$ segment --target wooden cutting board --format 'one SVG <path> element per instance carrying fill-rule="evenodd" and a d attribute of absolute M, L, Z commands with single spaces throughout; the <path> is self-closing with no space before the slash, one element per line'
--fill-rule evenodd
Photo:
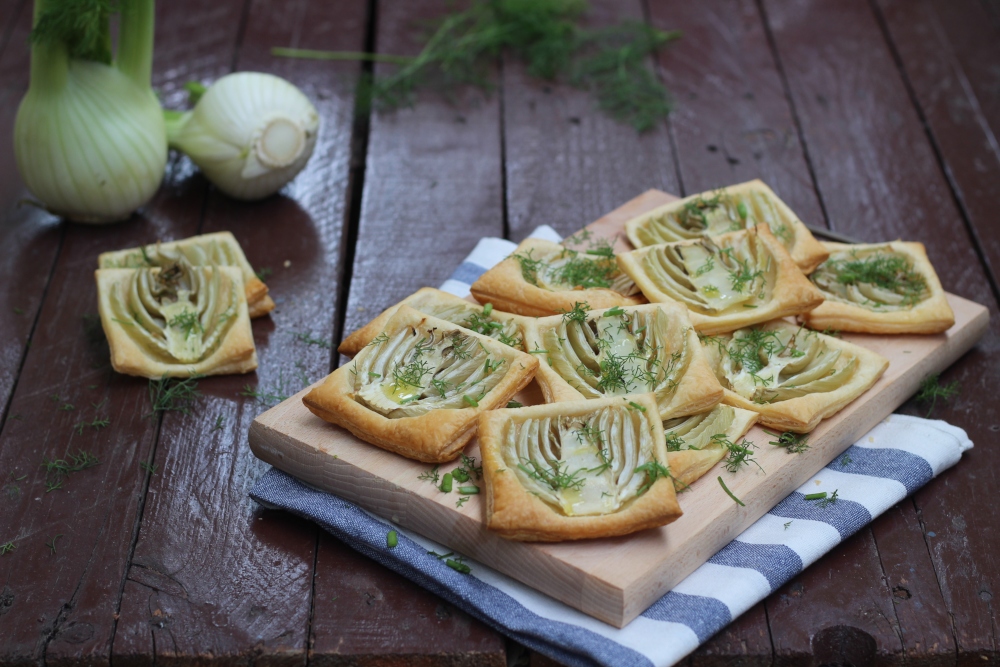
<path fill-rule="evenodd" d="M 756 445 L 755 459 L 762 467 L 728 473 L 719 465 L 679 496 L 684 516 L 668 526 L 619 538 L 549 544 L 510 542 L 491 533 L 484 527 L 484 496 L 474 496 L 461 508 L 454 507 L 458 494 L 442 494 L 435 486 L 417 477 L 432 468 L 366 444 L 346 431 L 314 417 L 301 402 L 304 390 L 261 415 L 253 422 L 249 434 L 251 450 L 261 459 L 315 487 L 335 493 L 380 516 L 483 563 L 611 625 L 624 626 L 904 402 L 928 375 L 942 371 L 977 342 L 988 326 L 988 309 L 976 303 L 948 294 L 957 322 L 947 333 L 930 336 L 884 336 L 843 334 L 845 339 L 873 350 L 891 360 L 887 372 L 871 389 L 811 433 L 809 450 L 795 456 L 766 443 L 774 438 L 755 426 L 746 437 Z M 614 238 L 617 251 L 632 249 L 623 232 L 625 220 L 675 198 L 652 189 L 588 226 L 594 237 Z M 533 383 L 517 399 L 527 405 L 541 402 L 541 393 Z M 724 494 L 716 479 L 720 475 L 745 507 L 738 506 Z M 479 459 L 478 443 L 474 439 L 465 452 Z M 454 462 L 441 467 L 442 474 L 457 466 Z"/>

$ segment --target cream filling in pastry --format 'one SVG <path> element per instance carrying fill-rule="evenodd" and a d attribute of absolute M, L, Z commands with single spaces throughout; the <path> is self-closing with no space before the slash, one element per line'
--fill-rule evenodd
<path fill-rule="evenodd" d="M 612 290 L 626 296 L 638 295 L 639 290 L 633 280 L 619 268 L 610 247 L 603 247 L 597 250 L 589 252 L 581 252 L 565 249 L 545 254 L 536 254 L 533 250 L 512 255 L 520 265 L 522 276 L 526 282 L 541 288 L 553 291 L 602 288 Z"/>
<path fill-rule="evenodd" d="M 624 405 L 607 407 L 588 415 L 551 417 L 509 422 L 504 433 L 502 455 L 506 464 L 526 489 L 566 516 L 578 516 L 611 514 L 623 508 L 647 490 L 657 478 L 668 474 L 665 466 L 656 460 L 649 421 L 644 412 Z"/>
<path fill-rule="evenodd" d="M 815 332 L 802 329 L 782 328 L 772 330 L 753 327 L 738 330 L 729 336 L 720 336 L 705 340 L 717 343 L 722 354 L 717 373 L 721 382 L 737 394 L 754 403 L 771 403 L 812 394 L 832 391 L 849 383 L 858 367 L 858 359 L 849 352 L 829 347 Z"/>
<path fill-rule="evenodd" d="M 717 316 L 757 307 L 771 299 L 777 277 L 777 265 L 757 234 L 742 234 L 726 239 L 719 246 L 711 239 L 705 238 L 694 244 L 658 246 L 649 252 L 642 258 L 643 269 L 655 286 L 668 296 L 700 314 Z"/>
<path fill-rule="evenodd" d="M 557 326 L 544 332 L 542 338 L 553 369 L 586 398 L 652 392 L 660 398 L 674 389 L 690 363 L 691 352 L 688 348 L 687 330 L 671 319 L 660 309 L 643 312 L 632 312 L 617 308 L 606 310 L 599 316 L 591 318 L 580 307 L 565 315 Z"/>
<path fill-rule="evenodd" d="M 907 310 L 929 298 L 931 294 L 924 276 L 916 270 L 910 257 L 903 253 L 895 251 L 890 244 L 837 251 L 832 253 L 829 259 L 819 266 L 810 278 L 827 299 L 862 307 L 875 312 L 885 312 Z"/>
<path fill-rule="evenodd" d="M 417 417 L 432 410 L 445 408 L 458 409 L 476 406 L 502 379 L 507 369 L 507 361 L 490 353 L 475 338 L 457 330 L 420 333 L 413 327 L 405 327 L 392 336 L 384 333 L 370 343 L 375 349 L 353 368 L 354 399 L 372 410 L 389 418 Z"/>
<path fill-rule="evenodd" d="M 135 271 L 125 282 L 116 284 L 109 300 L 113 318 L 122 326 L 122 330 L 146 352 L 159 359 L 183 363 L 194 363 L 207 357 L 216 349 L 236 320 L 242 288 L 236 289 L 232 281 L 220 271 L 191 266 L 182 256 L 161 269 L 143 269 Z"/>

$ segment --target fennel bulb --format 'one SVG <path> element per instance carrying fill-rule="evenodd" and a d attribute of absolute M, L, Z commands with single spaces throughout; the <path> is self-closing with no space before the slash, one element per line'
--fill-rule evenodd
<path fill-rule="evenodd" d="M 30 86 L 20 105 L 15 122 L 14 150 L 19 172 L 34 197 L 51 213 L 81 222 L 105 223 L 123 220 L 152 197 L 162 180 L 167 159 L 166 127 L 150 83 L 154 11 L 154 0 L 121 0 L 118 61 L 111 62 L 110 6 L 101 0 L 36 0 L 32 38 Z"/>
<path fill-rule="evenodd" d="M 232 197 L 245 200 L 261 199 L 278 191 L 301 171 L 309 159 L 315 146 L 319 125 L 319 114 L 307 97 L 294 85 L 276 76 L 253 72 L 239 72 L 222 77 L 198 97 L 193 110 L 186 112 L 165 111 L 169 145 L 187 154 L 213 184 Z"/>

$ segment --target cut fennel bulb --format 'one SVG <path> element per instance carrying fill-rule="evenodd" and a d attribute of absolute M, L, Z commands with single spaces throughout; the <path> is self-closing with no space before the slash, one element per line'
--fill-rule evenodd
<path fill-rule="evenodd" d="M 169 145 L 188 155 L 214 185 L 233 198 L 248 200 L 261 199 L 278 191 L 301 171 L 313 153 L 319 126 L 319 114 L 306 96 L 293 85 L 278 77 L 266 73 L 240 72 L 222 77 L 203 93 L 192 111 L 182 113 L 166 111 Z"/>
<path fill-rule="evenodd" d="M 14 149 L 19 171 L 32 195 L 50 212 L 79 222 L 106 223 L 125 219 L 154 195 L 163 177 L 167 155 L 165 123 L 150 84 L 153 26 L 153 0 L 122 0 L 117 62 L 109 65 L 110 51 L 99 43 L 97 49 L 81 52 L 80 36 L 73 32 L 89 29 L 108 34 L 108 12 L 95 14 L 94 25 L 83 27 L 84 19 L 60 25 L 56 23 L 70 13 L 67 3 L 50 0 L 36 0 L 30 86 L 18 109 L 15 125 Z"/>

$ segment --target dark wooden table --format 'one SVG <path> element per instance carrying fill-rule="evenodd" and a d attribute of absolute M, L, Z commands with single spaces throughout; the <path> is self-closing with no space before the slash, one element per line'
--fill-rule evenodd
<path fill-rule="evenodd" d="M 1000 266 L 1000 4 L 995 0 L 593 0 L 593 22 L 634 19 L 684 31 L 684 39 L 654 63 L 678 103 L 672 119 L 641 136 L 599 114 L 589 95 L 562 85 L 536 83 L 513 61 L 497 62 L 495 94 L 466 91 L 450 102 L 427 94 L 414 109 L 368 117 L 352 105 L 362 65 L 275 59 L 270 46 L 415 52 L 414 20 L 443 12 L 446 1 L 175 0 L 159 2 L 154 82 L 167 106 L 181 107 L 187 80 L 211 81 L 233 70 L 267 70 L 295 82 L 316 102 L 325 123 L 313 160 L 283 195 L 249 206 L 214 192 L 186 159 L 172 158 L 161 193 L 129 223 L 102 228 L 66 224 L 18 202 L 26 193 L 16 173 L 11 143 L 14 114 L 27 83 L 30 1 L 1 0 L 0 15 L 0 398 L 4 419 L 0 433 L 0 543 L 13 540 L 17 549 L 0 557 L 0 664 L 11 665 L 197 663 L 444 665 L 526 663 L 530 656 L 456 609 L 346 548 L 310 524 L 256 507 L 246 493 L 264 468 L 247 449 L 247 426 L 266 405 L 240 393 L 248 383 L 262 392 L 289 393 L 335 368 L 340 337 L 420 286 L 439 284 L 482 235 L 520 239 L 542 222 L 568 234 L 651 186 L 682 195 L 760 176 L 805 219 L 871 242 L 901 238 L 924 241 L 947 289 L 989 306 L 994 319 L 986 338 L 943 376 L 961 382 L 961 395 L 934 413 L 965 428 L 977 445 L 957 466 L 884 515 L 732 624 L 690 658 L 691 664 L 935 663 L 996 664 L 1000 658 L 995 592 L 1000 586 L 1000 523 L 997 519 L 1000 350 L 997 271 Z M 147 382 L 111 373 L 105 342 L 93 329 L 96 300 L 92 273 L 101 250 L 225 229 L 235 233 L 255 267 L 267 268 L 277 311 L 253 325 L 261 363 L 256 375 L 205 379 L 193 411 L 149 417 Z M 92 452 L 102 461 L 48 493 L 41 461 L 81 450 Z M 105 429 L 76 426 L 100 417 L 111 420 Z M 331 344 L 306 344 L 296 332 Z"/>

